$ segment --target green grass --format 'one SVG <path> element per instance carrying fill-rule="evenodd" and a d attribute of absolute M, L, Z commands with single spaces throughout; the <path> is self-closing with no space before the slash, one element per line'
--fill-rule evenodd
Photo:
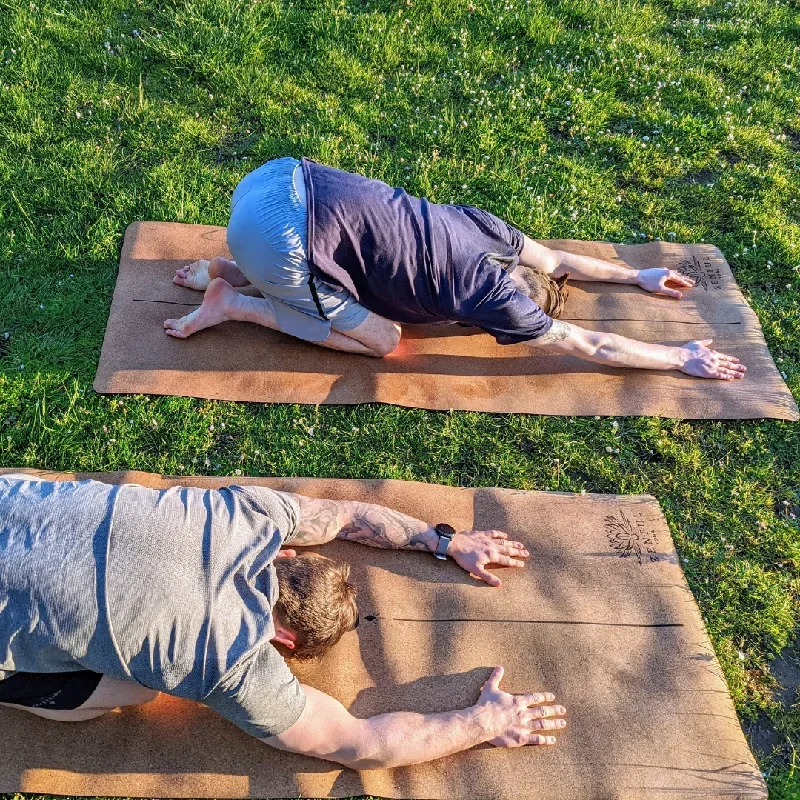
<path fill-rule="evenodd" d="M 778 422 L 690 423 L 652 419 L 575 419 L 430 412 L 376 406 L 336 407 L 265 406 L 167 398 L 97 396 L 91 389 L 126 224 L 139 218 L 225 225 L 231 190 L 246 172 L 275 155 L 304 155 L 399 184 L 439 202 L 454 200 L 485 206 L 538 238 L 707 241 L 722 247 L 761 322 L 776 363 L 800 398 L 800 205 L 797 198 L 800 173 L 800 12 L 783 0 L 363 0 L 162 1 L 159 6 L 134 0 L 0 0 L 0 464 L 89 471 L 128 468 L 171 473 L 304 475 L 419 479 L 456 485 L 651 493 L 660 499 L 742 718 L 768 717 L 783 742 L 774 754 L 760 753 L 775 799 L 800 798 L 792 754 L 800 736 L 800 714 L 771 696 L 770 660 L 794 640 L 800 616 L 800 426 Z"/>

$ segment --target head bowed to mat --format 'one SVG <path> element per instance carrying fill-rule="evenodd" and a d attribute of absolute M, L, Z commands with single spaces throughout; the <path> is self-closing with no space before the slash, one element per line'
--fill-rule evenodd
<path fill-rule="evenodd" d="M 715 655 L 679 565 L 666 523 L 657 502 L 650 496 L 579 495 L 494 489 L 464 489 L 409 482 L 242 478 L 239 484 L 258 484 L 311 496 L 376 502 L 431 521 L 445 518 L 458 528 L 500 528 L 527 545 L 533 555 L 526 570 L 507 570 L 500 590 L 473 583 L 454 563 L 441 564 L 427 554 L 380 551 L 341 541 L 324 546 L 322 553 L 349 562 L 359 591 L 362 625 L 347 635 L 321 662 L 293 666 L 301 680 L 338 698 L 359 717 L 397 710 L 440 711 L 471 706 L 494 664 L 506 666 L 506 690 L 519 693 L 546 686 L 569 708 L 570 724 L 554 748 L 497 749 L 487 746 L 416 767 L 356 773 L 326 762 L 272 750 L 199 705 L 168 697 L 76 726 L 41 720 L 16 710 L 0 709 L 5 737 L 0 765 L 0 792 L 157 797 L 344 797 L 365 794 L 394 798 L 462 798 L 466 800 L 551 796 L 555 785 L 562 800 L 663 800 L 675 798 L 766 798 L 766 788 L 744 738 Z M 113 483 L 133 482 L 157 488 L 178 484 L 211 488 L 233 483 L 227 478 L 173 478 L 129 472 L 82 475 Z M 73 474 L 36 472 L 49 479 L 75 479 Z"/>
<path fill-rule="evenodd" d="M 596 242 L 552 241 L 546 245 L 636 267 L 658 266 L 681 270 L 698 282 L 680 301 L 643 293 L 636 287 L 615 284 L 575 283 L 561 318 L 595 330 L 612 332 L 643 341 L 678 345 L 694 339 L 714 339 L 714 347 L 737 357 L 749 367 L 745 379 L 733 382 L 711 381 L 671 372 L 606 368 L 571 357 L 534 352 L 526 345 L 500 345 L 479 330 L 450 326 L 405 326 L 399 349 L 382 360 L 332 351 L 247 323 L 227 322 L 181 341 L 164 336 L 163 318 L 183 315 L 201 303 L 198 293 L 171 282 L 176 268 L 198 259 L 228 254 L 224 228 L 173 223 L 133 223 L 126 232 L 118 278 L 94 386 L 100 393 L 142 393 L 272 403 L 345 404 L 379 402 L 430 409 L 565 415 L 651 415 L 689 419 L 798 418 L 797 406 L 769 354 L 757 317 L 745 301 L 721 252 L 710 245 L 682 245 L 662 242 L 639 245 L 616 245 Z"/>

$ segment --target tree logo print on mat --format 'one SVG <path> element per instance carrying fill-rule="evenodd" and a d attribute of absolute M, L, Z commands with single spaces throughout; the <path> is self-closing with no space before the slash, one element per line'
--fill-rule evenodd
<path fill-rule="evenodd" d="M 705 291 L 723 289 L 723 277 L 720 268 L 713 263 L 710 256 L 699 257 L 693 254 L 690 259 L 686 259 L 681 261 L 678 266 L 678 271 L 696 281 L 696 287 L 701 288 Z"/>
<path fill-rule="evenodd" d="M 606 515 L 604 522 L 605 532 L 612 549 L 618 553 L 620 558 L 634 557 L 641 566 L 647 563 L 656 563 L 660 560 L 656 549 L 658 542 L 657 535 L 650 529 L 640 513 L 636 513 L 633 520 L 621 510 L 616 514 Z"/>

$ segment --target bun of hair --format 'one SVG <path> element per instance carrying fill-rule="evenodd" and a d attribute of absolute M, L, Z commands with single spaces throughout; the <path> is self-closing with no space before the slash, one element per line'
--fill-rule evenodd
<path fill-rule="evenodd" d="M 553 318 L 558 318 L 562 313 L 569 294 L 569 289 L 567 285 L 569 273 L 554 279 L 549 275 L 539 270 L 528 267 L 521 267 L 523 277 L 529 288 L 529 297 L 537 303 L 547 315 Z"/>

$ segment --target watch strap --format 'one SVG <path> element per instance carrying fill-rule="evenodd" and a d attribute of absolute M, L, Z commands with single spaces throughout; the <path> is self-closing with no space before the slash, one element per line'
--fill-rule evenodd
<path fill-rule="evenodd" d="M 434 555 L 438 560 L 446 560 L 447 556 L 447 552 L 451 542 L 455 534 L 455 530 L 449 525 L 441 523 L 435 526 L 435 530 L 439 537 L 439 540 Z"/>

